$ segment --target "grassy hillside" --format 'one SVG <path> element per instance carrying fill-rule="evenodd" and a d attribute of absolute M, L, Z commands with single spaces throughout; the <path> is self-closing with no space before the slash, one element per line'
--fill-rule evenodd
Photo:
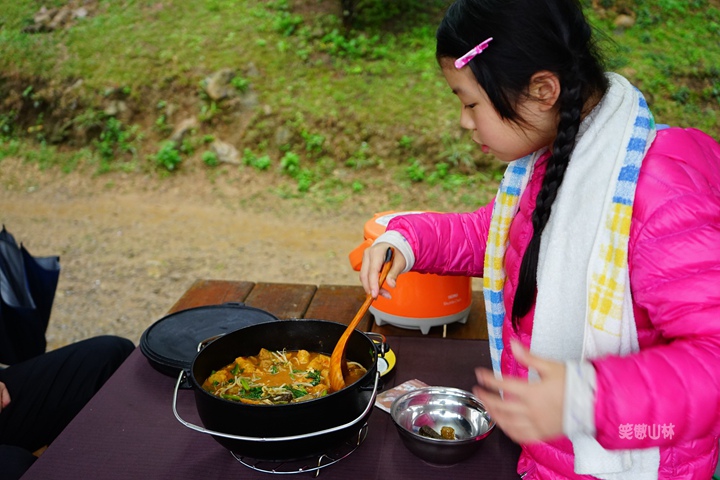
<path fill-rule="evenodd" d="M 454 206 L 472 206 L 489 198 L 502 167 L 476 151 L 457 124 L 458 108 L 434 61 L 434 32 L 444 1 L 431 0 L 411 11 L 393 12 L 386 8 L 359 12 L 352 32 L 344 30 L 338 0 L 163 0 L 23 1 L 3 0 L 0 15 L 0 99 L 0 157 L 20 156 L 46 167 L 104 172 L 117 171 L 178 175 L 206 169 L 216 178 L 238 169 L 254 169 L 258 175 L 276 175 L 278 196 L 310 197 L 339 202 L 393 183 L 396 203 L 403 203 L 410 191 L 422 190 L 430 203 L 440 198 Z M 589 16 L 603 35 L 610 69 L 623 73 L 644 91 L 659 122 L 701 128 L 720 140 L 720 11 L 717 0 L 601 1 L 586 6 Z M 208 77 L 224 68 L 231 72 L 227 97 L 214 99 L 208 92 Z M 67 6 L 68 17 L 47 29 L 37 23 L 43 4 L 52 12 Z M 237 161 L 223 162 L 212 144 L 219 139 L 238 149 Z M 632 26 L 617 27 L 621 13 L 632 18 Z M 176 130 L 185 120 L 189 126 L 183 136 Z"/>

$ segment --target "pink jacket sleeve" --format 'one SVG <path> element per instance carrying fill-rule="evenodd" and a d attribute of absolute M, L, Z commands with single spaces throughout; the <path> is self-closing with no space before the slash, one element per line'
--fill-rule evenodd
<path fill-rule="evenodd" d="M 461 213 L 426 213 L 395 217 L 388 225 L 388 230 L 396 230 L 406 238 L 416 257 L 413 271 L 446 275 L 482 276 L 486 241 L 489 228 L 493 201 L 490 204 L 473 212 Z"/>
<path fill-rule="evenodd" d="M 628 357 L 610 357 L 593 361 L 597 374 L 595 415 L 597 439 L 606 449 L 623 449 L 670 445 L 694 439 L 720 435 L 720 146 L 711 138 L 695 130 L 673 129 L 667 132 L 661 132 L 645 160 L 638 185 L 630 246 L 630 275 L 636 316 L 649 321 L 645 327 L 653 333 L 641 332 L 642 324 L 638 323 L 641 351 Z M 643 338 L 652 337 L 643 348 Z"/>

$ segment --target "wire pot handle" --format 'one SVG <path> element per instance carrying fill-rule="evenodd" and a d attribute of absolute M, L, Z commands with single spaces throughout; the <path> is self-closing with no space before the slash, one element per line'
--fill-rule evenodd
<path fill-rule="evenodd" d="M 213 435 L 231 439 L 255 442 L 274 442 L 299 440 L 326 434 L 336 432 L 352 426 L 360 422 L 370 411 L 373 407 L 377 392 L 380 378 L 380 373 L 376 372 L 374 387 L 370 400 L 364 411 L 355 419 L 347 423 L 334 427 L 319 431 L 305 434 L 281 437 L 251 437 L 213 431 L 184 420 L 177 411 L 177 405 L 178 391 L 185 375 L 185 371 L 181 371 L 178 377 L 174 391 L 172 406 L 174 415 L 178 421 L 186 427 L 201 433 Z"/>

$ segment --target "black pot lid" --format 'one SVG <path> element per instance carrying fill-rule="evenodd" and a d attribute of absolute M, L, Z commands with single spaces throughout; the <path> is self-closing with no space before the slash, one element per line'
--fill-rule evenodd
<path fill-rule="evenodd" d="M 229 303 L 225 304 L 202 306 L 180 311 L 161 318 L 145 330 L 140 341 L 140 348 L 153 367 L 165 374 L 176 376 L 181 370 L 189 371 L 198 350 L 198 345 L 203 341 L 255 324 L 278 320 L 278 318 L 268 312 L 239 303 Z"/>

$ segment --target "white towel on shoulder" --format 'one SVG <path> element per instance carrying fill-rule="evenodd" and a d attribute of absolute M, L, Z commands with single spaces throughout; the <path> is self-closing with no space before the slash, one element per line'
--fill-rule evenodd
<path fill-rule="evenodd" d="M 628 355 L 639 350 L 628 275 L 627 250 L 634 195 L 641 162 L 655 135 L 654 122 L 641 93 L 621 76 L 609 73 L 610 88 L 601 102 L 582 122 L 577 142 L 542 237 L 537 276 L 538 290 L 530 351 L 539 356 L 560 361 L 597 358 L 606 355 Z M 657 479 L 659 464 L 659 448 L 616 451 L 604 450 L 592 436 L 582 435 L 571 439 L 574 448 L 576 473 L 593 475 L 603 479 Z M 531 378 L 537 378 L 535 372 L 531 372 Z"/>

